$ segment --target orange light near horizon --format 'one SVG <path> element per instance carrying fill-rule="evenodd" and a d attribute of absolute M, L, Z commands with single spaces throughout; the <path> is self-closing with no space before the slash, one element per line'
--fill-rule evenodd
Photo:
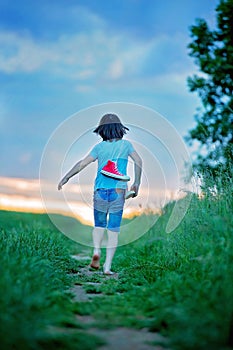
<path fill-rule="evenodd" d="M 41 199 L 37 198 L 30 198 L 17 195 L 9 195 L 1 194 L 0 201 L 0 210 L 37 213 L 55 213 L 67 216 L 71 216 L 77 218 L 82 224 L 86 225 L 93 226 L 93 209 L 80 203 L 74 202 L 70 202 L 69 205 L 70 211 L 64 209 L 64 203 L 60 202 L 50 202 L 46 209 L 43 204 Z M 127 207 L 124 211 L 123 217 L 129 219 L 142 214 L 142 210 L 140 209 Z"/>
<path fill-rule="evenodd" d="M 13 178 L 2 177 L 0 178 L 1 182 L 1 187 L 8 187 L 22 190 L 21 189 L 26 190 L 24 189 L 31 190 L 38 190 L 38 192 L 40 187 L 39 180 L 37 179 L 31 179 Z"/>
<path fill-rule="evenodd" d="M 85 204 L 81 195 L 79 200 L 77 194 L 81 192 L 86 196 L 92 196 L 92 186 L 88 185 L 82 186 L 81 191 L 79 186 L 70 183 L 65 190 L 66 195 L 65 199 L 57 189 L 56 184 L 45 180 L 40 181 L 45 181 L 46 189 L 49 195 L 49 199 L 46 203 L 46 209 L 41 198 L 40 189 L 40 183 L 39 179 L 25 179 L 0 177 L 0 209 L 4 210 L 37 213 L 56 213 L 77 218 L 82 224 L 93 226 L 93 210 L 91 200 Z M 149 192 L 150 198 L 148 195 L 148 189 L 140 188 L 140 196 L 135 199 L 130 199 L 125 205 L 123 217 L 126 218 L 131 218 L 146 213 L 161 214 L 161 207 L 168 201 L 178 199 L 182 197 L 174 192 L 174 191 L 151 188 Z M 148 197 L 151 200 L 148 203 Z"/>
<path fill-rule="evenodd" d="M 0 210 L 15 211 L 23 212 L 42 213 L 56 213 L 68 216 L 72 216 L 75 217 L 83 224 L 92 226 L 92 221 L 90 217 L 89 213 L 86 207 L 81 205 L 79 207 L 76 203 L 72 205 L 72 204 L 68 205 L 73 208 L 70 211 L 64 210 L 61 202 L 50 202 L 49 207 L 45 208 L 41 199 L 37 198 L 30 198 L 17 195 L 5 195 L 1 194 L 0 201 Z"/>

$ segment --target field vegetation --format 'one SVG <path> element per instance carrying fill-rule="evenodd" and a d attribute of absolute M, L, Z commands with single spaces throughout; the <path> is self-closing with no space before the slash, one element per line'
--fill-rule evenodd
<path fill-rule="evenodd" d="M 177 229 L 169 234 L 164 231 L 174 203 L 170 203 L 163 208 L 163 214 L 145 235 L 133 243 L 118 248 L 114 259 L 113 270 L 118 271 L 118 278 L 107 278 L 100 273 L 86 274 L 81 272 L 82 268 L 88 265 L 89 261 L 72 259 L 72 255 L 85 252 L 91 256 L 91 248 L 82 246 L 67 238 L 54 227 L 46 215 L 0 211 L 0 247 L 1 251 L 0 258 L 1 273 L 0 282 L 0 336 L 2 349 L 89 349 L 98 348 L 106 340 L 87 331 L 89 326 L 81 322 L 83 315 L 90 315 L 94 320 L 91 326 L 107 330 L 118 326 L 138 329 L 147 328 L 152 332 L 158 332 L 168 340 L 162 345 L 171 349 L 231 349 L 233 344 L 232 333 L 233 299 L 233 249 L 232 184 L 229 178 L 223 181 L 221 191 L 205 191 L 201 199 L 193 195 L 190 207 L 184 219 Z M 75 284 L 83 286 L 87 293 L 97 294 L 91 300 L 74 302 L 70 290 Z"/>

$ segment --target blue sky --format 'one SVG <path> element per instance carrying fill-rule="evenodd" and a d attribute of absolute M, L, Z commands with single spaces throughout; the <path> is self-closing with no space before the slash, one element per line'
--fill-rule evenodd
<path fill-rule="evenodd" d="M 97 104 L 122 101 L 139 104 L 156 110 L 170 121 L 182 136 L 194 125 L 195 108 L 200 104 L 199 98 L 188 92 L 186 79 L 197 70 L 188 54 L 187 45 L 190 41 L 189 26 L 194 24 L 197 17 L 205 18 L 212 27 L 215 22 L 215 8 L 219 1 L 211 0 L 143 0 L 80 1 L 68 0 L 12 1 L 0 0 L 0 138 L 1 142 L 0 165 L 0 176 L 11 177 L 38 178 L 41 155 L 49 137 L 56 127 L 67 118 L 80 110 Z M 97 124 L 99 116 L 93 122 Z"/>

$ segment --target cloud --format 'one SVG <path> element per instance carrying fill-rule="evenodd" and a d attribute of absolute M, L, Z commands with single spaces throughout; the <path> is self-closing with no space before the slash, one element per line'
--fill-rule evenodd
<path fill-rule="evenodd" d="M 86 81 L 88 84 L 93 83 L 97 85 L 123 80 L 128 82 L 132 79 L 144 78 L 149 80 L 154 77 L 168 72 L 175 71 L 179 74 L 183 71 L 188 64 L 185 60 L 185 48 L 184 37 L 179 34 L 174 34 L 174 36 L 160 35 L 146 40 L 136 39 L 128 34 L 112 30 L 106 22 L 98 16 L 83 7 L 78 6 L 73 9 L 73 15 L 71 16 L 70 8 L 68 14 L 74 19 L 74 14 L 80 18 L 84 29 L 80 28 L 71 34 L 58 34 L 58 36 L 52 39 L 39 40 L 28 33 L 21 33 L 10 31 L 0 31 L 0 44 L 1 48 L 0 57 L 0 71 L 8 74 L 40 72 L 66 79 L 77 81 Z M 60 16 L 56 11 L 51 16 Z M 86 83 L 81 86 L 87 86 Z"/>
<path fill-rule="evenodd" d="M 39 3 L 39 11 L 41 11 L 41 16 L 46 19 L 46 23 L 49 28 L 50 23 L 57 25 L 56 32 L 73 32 L 90 30 L 98 28 L 104 30 L 106 26 L 105 20 L 95 12 L 85 6 L 63 2 L 54 2 L 54 3 L 46 1 L 44 4 Z M 38 6 L 35 3 L 34 6 Z"/>
<path fill-rule="evenodd" d="M 48 212 L 74 216 L 84 224 L 93 225 L 92 191 L 92 186 L 87 185 L 82 187 L 72 184 L 70 184 L 61 191 L 57 191 L 56 184 L 45 180 L 31 179 L 14 178 L 0 177 L 0 209 L 5 210 L 32 212 Z M 158 212 L 161 208 L 162 203 L 175 199 L 182 198 L 184 194 L 168 190 L 151 188 L 148 193 L 148 189 L 142 187 L 140 190 L 140 194 L 138 198 L 126 201 L 124 212 L 124 217 L 129 217 L 140 214 L 144 211 L 147 212 L 148 209 Z M 44 201 L 42 201 L 41 192 L 41 185 L 43 185 L 43 195 Z M 155 197 L 158 200 L 155 202 Z"/>
<path fill-rule="evenodd" d="M 22 153 L 19 157 L 19 162 L 24 165 L 30 162 L 32 158 L 32 152 L 27 151 L 27 152 Z"/>
<path fill-rule="evenodd" d="M 70 36 L 63 35 L 53 42 L 38 42 L 30 36 L 23 37 L 17 33 L 9 32 L 0 32 L 0 39 L 1 50 L 0 59 L 0 71 L 7 73 L 23 72 L 28 73 L 43 70 L 54 73 L 74 79 L 88 79 L 97 76 L 104 76 L 109 79 L 118 77 L 120 72 L 120 76 L 127 71 L 135 72 L 137 69 L 137 64 L 143 52 L 143 57 L 147 51 L 142 50 L 141 44 L 133 42 L 125 42 L 123 38 L 115 36 L 110 37 L 105 33 L 101 31 L 94 31 L 89 33 L 82 33 Z M 134 56 L 134 62 L 133 66 L 131 60 Z M 119 59 L 115 60 L 118 55 Z"/>
<path fill-rule="evenodd" d="M 92 193 L 92 187 L 88 186 L 82 186 L 82 189 L 76 185 L 70 184 L 62 191 L 58 192 L 55 183 L 46 182 L 45 180 L 41 181 L 43 185 L 43 195 L 46 200 L 42 201 L 40 190 L 40 185 L 39 180 L 33 179 L 10 178 L 4 177 L 0 177 L 0 209 L 4 210 L 8 210 L 32 212 L 43 212 L 60 213 L 66 215 L 70 215 L 74 216 L 83 223 L 86 224 L 93 225 Z M 126 216 L 136 210 L 132 207 L 128 206 L 126 212 Z M 65 197 L 64 198 L 62 192 L 63 192 Z"/>
<path fill-rule="evenodd" d="M 75 91 L 79 93 L 89 93 L 94 91 L 94 88 L 90 85 L 79 84 L 79 86 L 78 84 L 75 88 Z"/>
<path fill-rule="evenodd" d="M 108 71 L 108 75 L 110 78 L 115 79 L 122 77 L 123 73 L 124 75 L 124 71 L 123 62 L 119 59 L 115 60 L 110 66 Z"/>

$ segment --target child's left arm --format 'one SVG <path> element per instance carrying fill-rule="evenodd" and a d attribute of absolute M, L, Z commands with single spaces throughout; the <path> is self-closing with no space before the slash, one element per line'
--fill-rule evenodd
<path fill-rule="evenodd" d="M 95 158 L 90 155 L 88 155 L 82 160 L 81 160 L 74 165 L 71 169 L 62 179 L 59 183 L 58 186 L 58 190 L 61 190 L 63 185 L 67 183 L 71 177 L 72 177 L 77 174 L 82 170 L 88 165 L 96 160 Z"/>

